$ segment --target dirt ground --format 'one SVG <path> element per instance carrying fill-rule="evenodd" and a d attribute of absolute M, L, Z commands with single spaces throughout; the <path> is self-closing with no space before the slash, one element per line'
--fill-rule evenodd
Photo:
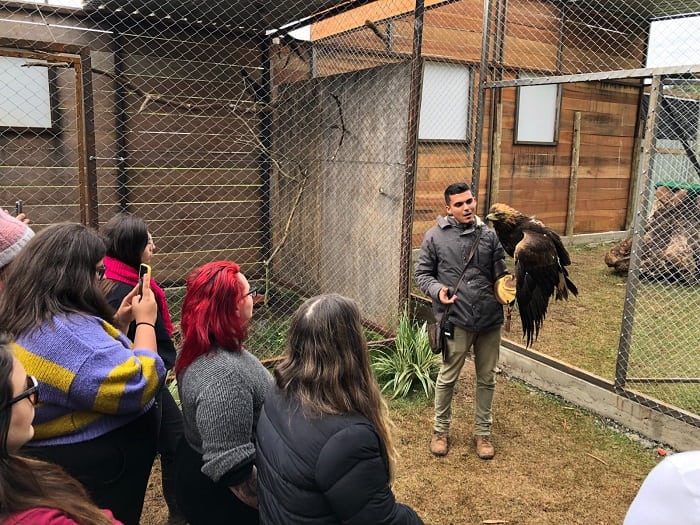
<path fill-rule="evenodd" d="M 471 439 L 473 394 L 473 367 L 467 363 L 453 403 L 452 449 L 446 458 L 436 458 L 427 451 L 431 428 L 432 408 L 429 401 L 397 402 L 390 407 L 396 427 L 394 433 L 400 456 L 394 490 L 398 500 L 413 507 L 427 524 L 444 525 L 496 524 L 559 525 L 620 525 L 627 509 L 647 473 L 660 459 L 656 448 L 643 448 L 598 418 L 553 397 L 534 390 L 519 382 L 500 374 L 496 392 L 493 433 L 497 454 L 492 461 L 482 461 L 475 456 Z M 160 525 L 165 523 L 167 512 L 160 492 L 159 469 L 156 463 L 142 518 L 142 525 Z"/>

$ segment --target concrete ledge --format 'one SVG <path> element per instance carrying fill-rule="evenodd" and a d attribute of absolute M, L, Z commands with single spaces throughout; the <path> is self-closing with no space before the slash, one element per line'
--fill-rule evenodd
<path fill-rule="evenodd" d="M 544 391 L 555 394 L 578 406 L 604 417 L 610 418 L 618 423 L 655 441 L 669 445 L 674 449 L 680 451 L 700 449 L 700 428 L 652 409 L 637 402 L 618 395 L 612 391 L 612 383 L 594 375 L 594 382 L 609 387 L 605 388 L 570 374 L 554 366 L 538 361 L 506 347 L 501 346 L 500 365 L 505 373 Z M 580 377 L 592 374 L 576 368 Z M 571 365 L 562 363 L 562 367 L 572 369 Z M 547 357 L 547 361 L 556 362 L 553 358 Z"/>
<path fill-rule="evenodd" d="M 611 242 L 618 242 L 625 239 L 630 235 L 629 231 L 626 230 L 622 231 L 614 231 L 585 234 L 576 234 L 572 236 L 562 236 L 563 243 L 568 246 L 574 245 L 591 244 L 599 244 Z"/>

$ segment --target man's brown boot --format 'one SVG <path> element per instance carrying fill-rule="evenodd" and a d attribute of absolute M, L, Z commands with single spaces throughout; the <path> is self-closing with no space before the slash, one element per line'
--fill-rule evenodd
<path fill-rule="evenodd" d="M 449 448 L 449 438 L 448 433 L 444 432 L 442 433 L 438 432 L 434 432 L 430 444 L 430 450 L 434 455 L 439 456 L 443 456 L 447 455 Z"/>
<path fill-rule="evenodd" d="M 492 459 L 495 454 L 495 449 L 493 445 L 490 440 L 490 436 L 486 435 L 475 435 L 476 452 L 477 456 L 482 459 Z"/>

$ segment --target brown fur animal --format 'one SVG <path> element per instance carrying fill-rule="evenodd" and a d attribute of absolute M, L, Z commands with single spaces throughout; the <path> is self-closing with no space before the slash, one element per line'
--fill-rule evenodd
<path fill-rule="evenodd" d="M 554 295 L 557 300 L 568 299 L 568 294 L 578 295 L 578 289 L 569 278 L 567 268 L 572 262 L 558 234 L 534 218 L 528 217 L 506 204 L 496 203 L 490 209 L 486 219 L 492 222 L 497 235 L 506 252 L 514 258 L 516 279 L 516 299 L 524 336 L 528 347 L 537 338 L 545 318 L 550 297 Z"/>

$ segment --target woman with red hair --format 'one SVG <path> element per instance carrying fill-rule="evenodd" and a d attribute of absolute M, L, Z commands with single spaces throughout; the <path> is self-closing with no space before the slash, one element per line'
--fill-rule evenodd
<path fill-rule="evenodd" d="M 176 453 L 177 503 L 191 525 L 203 524 L 212 525 L 234 522 L 238 524 L 258 523 L 257 498 L 257 471 L 255 465 L 255 428 L 265 395 L 271 384 L 271 376 L 254 355 L 245 350 L 244 345 L 253 308 L 253 298 L 258 291 L 251 287 L 237 264 L 229 261 L 216 261 L 198 268 L 188 275 L 181 317 L 182 347 L 175 366 L 184 420 L 185 433 Z"/>

